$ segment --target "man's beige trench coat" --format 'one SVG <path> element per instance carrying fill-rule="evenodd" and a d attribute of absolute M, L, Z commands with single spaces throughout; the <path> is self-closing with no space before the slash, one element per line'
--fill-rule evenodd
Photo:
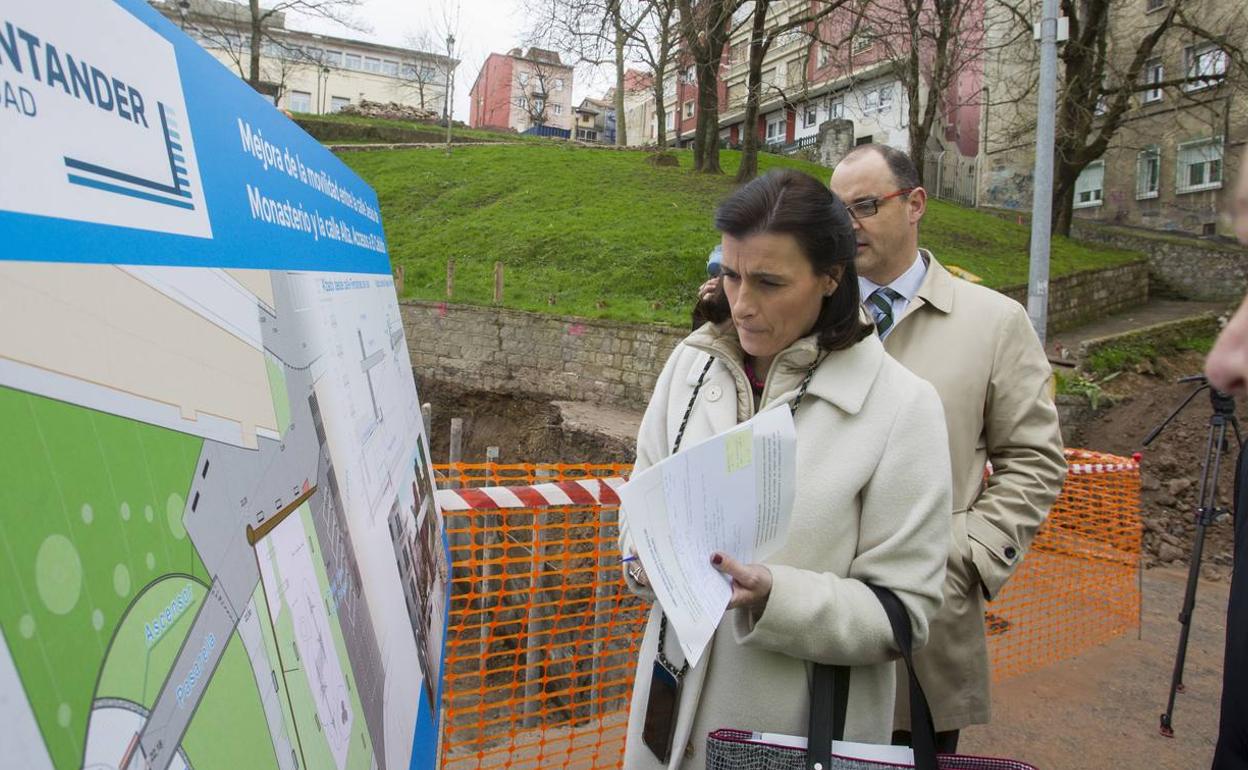
<path fill-rule="evenodd" d="M 730 609 L 700 662 L 684 678 L 670 768 L 703 768 L 706 733 L 724 727 L 806 735 L 809 703 L 808 661 L 852 666 L 846 738 L 887 743 L 893 719 L 894 677 L 892 637 L 884 610 L 862 580 L 893 589 L 909 612 L 918 645 L 927 638 L 929 620 L 938 609 L 949 547 L 950 473 L 943 416 L 934 389 L 884 354 L 882 345 L 873 334 L 849 349 L 829 354 L 818 367 L 795 416 L 797 435 L 797 488 L 788 541 L 768 561 L 775 583 L 762 615 Z M 743 355 L 731 325 L 701 327 L 676 348 L 661 374 L 639 432 L 637 470 L 668 456 L 697 381 L 710 353 L 715 357 L 689 418 L 682 448 L 727 430 L 754 412 L 742 365 Z M 658 607 L 651 613 L 639 657 L 629 721 L 624 767 L 631 769 L 663 767 L 640 739 L 658 637 Z M 786 409 L 818 352 L 812 336 L 782 352 L 771 367 L 760 407 Z M 665 653 L 675 664 L 684 660 L 670 626 Z M 626 511 L 621 513 L 622 547 L 630 548 Z"/>
<path fill-rule="evenodd" d="M 905 367 L 933 385 L 941 397 L 948 432 L 953 473 L 953 529 L 956 548 L 950 553 L 942 609 L 932 623 L 929 645 L 915 656 L 920 678 L 932 708 L 937 730 L 951 730 L 989 721 L 989 668 L 984 620 L 985 600 L 996 596 L 1021 561 L 1038 527 L 1042 524 L 1065 479 L 1066 469 L 1056 410 L 1048 390 L 1051 368 L 1023 307 L 1001 293 L 955 278 L 924 250 L 930 265 L 921 288 L 884 341 L 884 348 Z M 899 727 L 908 724 L 907 701 L 899 700 Z M 985 462 L 991 461 L 993 473 L 984 484 Z"/>

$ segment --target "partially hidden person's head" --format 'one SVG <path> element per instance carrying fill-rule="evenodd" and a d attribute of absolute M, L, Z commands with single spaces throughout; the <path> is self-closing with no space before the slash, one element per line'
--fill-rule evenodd
<path fill-rule="evenodd" d="M 866 144 L 855 148 L 834 168 L 830 184 L 831 190 L 844 201 L 852 217 L 857 243 L 856 265 L 859 274 L 880 285 L 891 283 L 914 263 L 918 247 L 918 227 L 926 208 L 926 192 L 920 185 L 917 170 L 907 154 L 889 146 L 880 144 Z"/>
<path fill-rule="evenodd" d="M 854 267 L 855 239 L 850 217 L 841 201 L 815 178 L 790 169 L 766 174 L 739 188 L 717 208 L 714 223 L 722 235 L 721 290 L 706 303 L 705 316 L 714 323 L 732 319 L 744 351 L 753 357 L 770 358 L 804 336 L 817 333 L 819 345 L 826 350 L 847 349 L 872 331 L 860 318 L 857 279 Z"/>

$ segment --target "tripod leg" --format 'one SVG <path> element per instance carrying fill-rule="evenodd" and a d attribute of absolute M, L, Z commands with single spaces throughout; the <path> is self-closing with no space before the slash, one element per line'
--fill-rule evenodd
<path fill-rule="evenodd" d="M 1160 717 L 1160 732 L 1167 737 L 1173 737 L 1172 717 L 1177 693 L 1183 689 L 1182 680 L 1194 606 L 1209 513 L 1216 507 L 1218 474 L 1226 433 L 1226 423 L 1215 415 L 1210 424 L 1209 440 L 1205 462 L 1203 466 L 1195 532 L 1183 605 L 1179 617 L 1181 630 L 1166 710 Z"/>

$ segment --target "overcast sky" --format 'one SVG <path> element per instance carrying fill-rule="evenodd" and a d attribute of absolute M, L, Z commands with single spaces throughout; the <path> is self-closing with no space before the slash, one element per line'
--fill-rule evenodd
<path fill-rule="evenodd" d="M 523 12 L 523 0 L 363 0 L 362 6 L 355 11 L 355 17 L 369 29 L 364 32 L 346 30 L 333 23 L 292 13 L 287 15 L 287 26 L 346 37 L 361 38 L 387 44 L 406 46 L 412 37 L 423 31 L 431 32 L 438 45 L 437 53 L 445 53 L 443 16 L 448 10 L 452 19 L 458 11 L 455 57 L 461 61 L 456 73 L 455 92 L 455 118 L 468 122 L 468 93 L 486 57 L 492 52 L 505 53 L 514 47 L 522 45 L 529 26 Z M 605 73 L 597 74 L 578 68 L 575 77 L 574 98 L 577 102 L 586 95 L 601 95 L 609 78 Z"/>

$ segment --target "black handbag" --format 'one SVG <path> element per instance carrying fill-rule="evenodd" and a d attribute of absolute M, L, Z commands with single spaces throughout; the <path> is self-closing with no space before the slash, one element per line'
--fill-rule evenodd
<path fill-rule="evenodd" d="M 751 731 L 721 729 L 708 734 L 706 746 L 706 770 L 878 770 L 899 768 L 896 763 L 834 755 L 832 751 L 833 739 L 842 741 L 848 704 L 850 671 L 849 667 L 814 664 L 807 748 L 760 742 Z M 912 655 L 912 632 L 908 617 L 900 601 L 892 591 L 868 584 L 887 614 L 896 644 L 906 664 L 908 674 L 914 768 L 918 770 L 1036 770 L 1031 765 L 1013 760 L 945 754 L 937 756 L 933 722 L 930 708 L 914 669 Z"/>

